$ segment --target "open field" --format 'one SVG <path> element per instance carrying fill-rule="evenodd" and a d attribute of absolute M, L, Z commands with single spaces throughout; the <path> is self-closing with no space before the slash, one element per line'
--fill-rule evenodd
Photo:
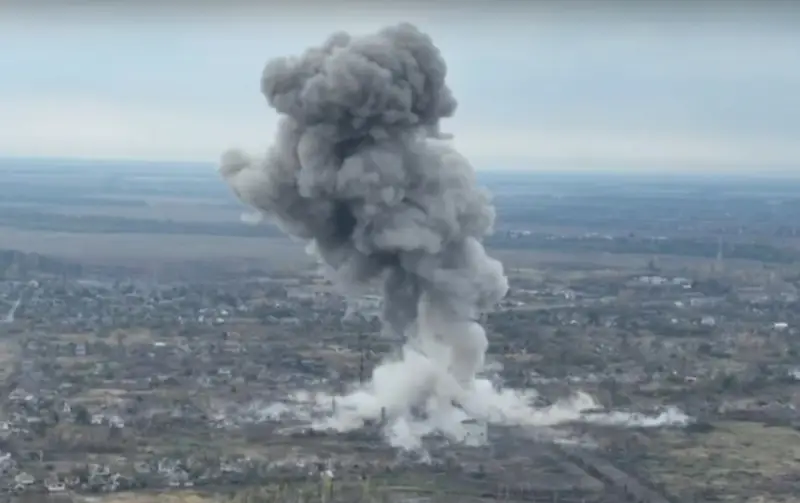
<path fill-rule="evenodd" d="M 285 485 L 278 484 L 266 485 L 237 490 L 233 487 L 219 492 L 186 490 L 118 493 L 88 497 L 84 496 L 75 498 L 75 503 L 215 503 L 226 501 L 233 503 L 324 503 L 332 501 L 330 494 L 324 494 L 327 488 L 324 483 L 313 483 Z M 339 481 L 334 485 L 333 494 L 335 501 L 345 501 L 353 503 L 425 502 L 429 501 L 443 503 L 477 503 L 498 501 L 498 498 L 485 498 L 463 493 L 457 490 L 445 491 L 438 488 L 429 483 L 422 486 L 415 486 L 412 481 L 404 485 L 390 481 L 353 481 Z M 513 499 L 504 498 L 503 501 L 513 502 Z"/>
<path fill-rule="evenodd" d="M 591 175 L 521 174 L 481 172 L 478 179 L 493 192 L 498 215 L 497 235 L 488 241 L 495 250 L 515 250 L 507 256 L 519 259 L 518 251 L 535 252 L 533 263 L 542 263 L 551 254 L 559 264 L 576 252 L 575 261 L 605 264 L 647 261 L 656 256 L 665 263 L 686 260 L 689 267 L 723 256 L 730 267 L 746 266 L 748 262 L 786 265 L 800 262 L 798 219 L 800 208 L 794 196 L 799 188 L 796 180 L 724 178 L 712 181 L 692 178 L 664 179 L 631 175 Z M 239 221 L 243 208 L 211 165 L 29 159 L 0 159 L 0 242 L 3 248 L 88 258 L 117 257 L 121 259 L 172 260 L 269 259 L 270 264 L 294 264 L 298 257 L 297 246 L 276 246 L 283 241 L 262 241 L 282 237 L 276 228 L 246 226 Z M 283 259 L 284 251 L 291 255 L 291 261 Z"/>
<path fill-rule="evenodd" d="M 313 265 L 314 260 L 305 254 L 304 244 L 287 238 L 148 234 L 92 234 L 21 230 L 0 227 L 0 238 L 5 246 L 25 252 L 41 254 L 76 261 L 84 264 L 139 265 L 166 263 L 178 261 L 253 261 L 263 268 L 303 268 Z M 563 253 L 534 250 L 491 250 L 492 255 L 505 263 L 508 268 L 543 267 L 550 265 L 569 265 L 596 268 L 608 267 L 614 268 L 646 265 L 652 257 L 645 255 L 633 255 L 597 254 L 586 252 Z M 670 257 L 665 260 L 671 266 L 682 265 L 686 267 L 693 267 L 709 261 L 687 257 Z M 742 265 L 757 266 L 743 261 Z"/>
<path fill-rule="evenodd" d="M 652 454 L 645 462 L 647 470 L 653 480 L 674 488 L 683 488 L 689 495 L 703 490 L 716 501 L 741 503 L 743 494 L 753 494 L 748 503 L 800 503 L 800 481 L 796 478 L 800 464 L 800 431 L 789 427 L 771 426 L 750 422 L 724 421 L 714 425 L 714 430 L 708 433 L 694 434 L 678 431 L 665 431 L 654 434 L 654 442 L 650 445 Z"/>
<path fill-rule="evenodd" d="M 153 197 L 141 199 L 142 205 L 78 205 L 70 206 L 50 204 L 12 203 L 3 204 L 4 207 L 20 210 L 33 210 L 41 212 L 73 216 L 99 216 L 183 222 L 220 222 L 239 223 L 243 209 L 228 205 L 220 205 L 219 201 L 196 199 L 166 199 Z"/>
<path fill-rule="evenodd" d="M 14 340 L 4 339 L 0 341 L 0 384 L 1 386 L 12 373 L 16 362 L 18 362 L 19 346 Z"/>
<path fill-rule="evenodd" d="M 215 503 L 220 500 L 214 495 L 185 490 L 187 491 L 157 492 L 123 492 L 100 496 L 90 496 L 78 498 L 76 501 L 80 503 Z"/>
<path fill-rule="evenodd" d="M 304 243 L 281 237 L 262 237 L 150 234 L 73 233 L 15 229 L 0 226 L 0 241 L 3 247 L 29 253 L 35 253 L 89 266 L 129 267 L 148 270 L 158 273 L 176 264 L 207 263 L 235 269 L 250 268 L 261 270 L 304 270 L 315 266 L 315 260 L 306 254 Z M 504 264 L 507 270 L 516 275 L 525 275 L 524 269 L 530 269 L 532 274 L 540 275 L 550 271 L 562 273 L 569 270 L 581 277 L 606 271 L 613 275 L 616 271 L 633 268 L 645 268 L 653 259 L 653 255 L 619 254 L 570 251 L 560 252 L 531 249 L 497 249 L 489 248 L 489 252 Z M 677 271 L 685 270 L 687 275 L 698 270 L 710 270 L 714 263 L 707 258 L 679 256 L 659 256 L 659 267 Z M 764 274 L 764 264 L 753 260 L 728 260 L 726 266 L 739 275 Z"/>
<path fill-rule="evenodd" d="M 90 331 L 83 333 L 58 333 L 58 339 L 66 344 L 72 343 L 79 344 L 95 343 L 99 341 L 103 341 L 107 344 L 120 345 L 143 344 L 150 344 L 156 341 L 163 341 L 176 342 L 175 337 L 166 337 L 164 333 L 154 334 L 152 330 L 147 328 L 141 328 L 121 329 L 122 328 L 109 331 L 102 335 L 96 331 Z"/>
<path fill-rule="evenodd" d="M 23 230 L 0 228 L 0 239 L 5 247 L 31 253 L 49 255 L 91 264 L 115 264 L 146 265 L 150 263 L 185 261 L 226 260 L 256 260 L 264 269 L 309 266 L 313 264 L 313 260 L 305 254 L 303 245 L 286 238 L 262 238 L 188 235 L 108 234 L 81 234 Z"/>

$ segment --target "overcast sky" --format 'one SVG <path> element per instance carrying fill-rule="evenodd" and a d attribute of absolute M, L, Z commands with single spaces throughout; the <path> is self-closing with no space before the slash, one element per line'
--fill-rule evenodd
<path fill-rule="evenodd" d="M 214 161 L 226 147 L 239 146 L 258 152 L 267 147 L 276 119 L 258 90 L 263 63 L 271 57 L 298 52 L 339 28 L 362 33 L 396 21 L 411 20 L 430 33 L 448 59 L 450 84 L 459 100 L 459 111 L 442 128 L 455 134 L 458 146 L 482 169 L 691 169 L 752 171 L 764 168 L 800 171 L 800 21 L 796 13 L 773 2 L 727 3 L 710 3 L 710 9 L 626 12 L 606 6 L 571 14 L 555 12 L 551 3 L 499 2 L 461 2 L 475 7 L 431 9 L 407 4 L 393 10 L 331 1 L 328 8 L 299 0 L 301 8 L 276 7 L 257 9 L 242 2 L 224 7 L 158 8 L 148 2 L 136 10 L 107 7 L 103 10 L 3 7 L 0 23 L 0 155 L 203 160 Z"/>

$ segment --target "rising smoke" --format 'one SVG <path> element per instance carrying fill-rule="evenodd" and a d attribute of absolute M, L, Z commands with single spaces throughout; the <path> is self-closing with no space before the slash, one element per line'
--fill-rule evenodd
<path fill-rule="evenodd" d="M 15 320 L 15 316 L 16 312 L 21 305 L 23 299 L 19 298 L 12 305 L 10 309 L 2 320 L 3 323 L 13 323 Z"/>
<path fill-rule="evenodd" d="M 239 198 L 291 235 L 309 241 L 338 283 L 353 290 L 377 283 L 382 283 L 384 330 L 407 341 L 402 359 L 377 368 L 370 386 L 345 398 L 342 405 L 350 413 L 338 417 L 342 429 L 382 414 L 407 419 L 410 408 L 422 405 L 436 421 L 451 423 L 466 410 L 487 420 L 498 414 L 487 409 L 493 403 L 508 410 L 509 401 L 475 378 L 483 365 L 488 338 L 477 319 L 506 295 L 509 286 L 500 262 L 488 256 L 480 240 L 492 232 L 495 214 L 489 193 L 477 185 L 472 165 L 447 142 L 448 136 L 440 132 L 440 120 L 453 116 L 458 105 L 446 82 L 447 65 L 431 38 L 410 24 L 399 24 L 359 38 L 342 32 L 297 57 L 278 58 L 266 64 L 260 87 L 270 105 L 280 114 L 277 137 L 264 159 L 256 160 L 237 150 L 223 154 L 220 172 Z M 513 414 L 529 414 L 517 394 Z M 582 408 L 594 407 L 584 399 Z"/>
<path fill-rule="evenodd" d="M 313 241 L 319 255 L 344 285 L 361 286 L 380 279 L 383 283 L 385 328 L 397 335 L 412 337 L 424 346 L 423 333 L 439 339 L 436 349 L 446 348 L 451 373 L 462 386 L 469 386 L 482 363 L 487 343 L 485 333 L 475 319 L 505 296 L 508 286 L 501 263 L 487 256 L 480 240 L 491 232 L 495 216 L 488 193 L 477 186 L 472 166 L 440 138 L 439 121 L 454 114 L 457 104 L 445 81 L 447 65 L 431 39 L 412 25 L 402 24 L 358 39 L 342 32 L 333 36 L 321 47 L 308 50 L 301 57 L 273 59 L 264 70 L 260 88 L 270 104 L 282 115 L 276 143 L 263 161 L 257 162 L 236 151 L 224 154 L 221 172 L 242 200 L 274 218 L 288 234 Z"/>

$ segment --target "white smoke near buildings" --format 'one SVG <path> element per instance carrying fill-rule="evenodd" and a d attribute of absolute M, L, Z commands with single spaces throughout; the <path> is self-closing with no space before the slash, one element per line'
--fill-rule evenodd
<path fill-rule="evenodd" d="M 2 320 L 3 323 L 14 323 L 15 319 L 16 310 L 17 311 L 21 305 L 22 299 L 20 298 L 15 301 L 7 313 Z"/>

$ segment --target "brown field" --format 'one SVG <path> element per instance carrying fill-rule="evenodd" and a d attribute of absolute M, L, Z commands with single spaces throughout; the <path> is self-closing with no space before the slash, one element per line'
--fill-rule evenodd
<path fill-rule="evenodd" d="M 232 264 L 252 261 L 254 265 L 267 269 L 308 268 L 315 262 L 303 252 L 303 244 L 285 238 L 150 234 L 114 234 L 68 233 L 16 229 L 0 226 L 1 247 L 77 260 L 86 264 L 140 266 L 148 267 L 183 261 L 205 261 Z M 116 199 L 133 199 L 146 202 L 145 206 L 86 205 L 82 206 L 50 205 L 14 203 L 10 206 L 64 215 L 107 216 L 162 221 L 219 223 L 224 222 L 237 223 L 245 207 L 223 205 L 221 200 L 192 197 L 163 197 L 143 194 L 127 196 L 117 195 Z M 507 268 L 558 269 L 602 269 L 615 270 L 645 267 L 653 257 L 646 255 L 630 255 L 584 252 L 559 252 L 528 250 L 491 250 L 494 256 L 504 262 Z M 710 266 L 713 261 L 703 258 L 660 256 L 658 264 L 668 270 L 695 269 Z M 554 226 L 538 225 L 535 230 L 570 235 L 583 234 L 584 230 Z M 729 260 L 726 266 L 743 271 L 762 268 L 761 263 Z"/>
<path fill-rule="evenodd" d="M 747 503 L 800 503 L 800 488 L 797 484 L 796 477 L 800 460 L 800 431 L 785 427 L 771 427 L 756 423 L 731 421 L 717 424 L 715 430 L 709 433 L 695 436 L 681 431 L 664 431 L 656 434 L 657 440 L 651 444 L 651 451 L 656 454 L 645 462 L 648 471 L 654 480 L 664 483 L 669 487 L 713 491 L 717 501 L 741 503 L 743 494 L 754 494 Z M 788 484 L 788 489 L 782 497 L 775 489 Z M 759 492 L 765 493 L 769 490 L 774 496 L 758 496 Z"/>
<path fill-rule="evenodd" d="M 146 344 L 154 342 L 157 340 L 176 344 L 182 339 L 175 337 L 164 336 L 164 334 L 159 334 L 156 337 L 151 330 L 147 328 L 128 328 L 124 329 L 115 329 L 110 331 L 107 336 L 99 336 L 97 332 L 71 333 L 62 333 L 58 334 L 58 340 L 62 343 L 91 343 L 101 341 L 113 345 L 119 344 L 128 345 Z"/>
<path fill-rule="evenodd" d="M 195 491 L 179 491 L 159 492 L 122 492 L 105 495 L 80 497 L 75 498 L 76 501 L 82 503 L 210 503 L 220 501 L 220 497 L 210 494 L 205 494 Z"/>
<path fill-rule="evenodd" d="M 95 388 L 72 398 L 73 402 L 76 404 L 85 404 L 83 405 L 96 404 L 106 406 L 111 404 L 120 406 L 125 404 L 127 397 L 127 390 L 108 388 Z"/>
<path fill-rule="evenodd" d="M 91 264 L 124 265 L 143 265 L 183 261 L 257 261 L 265 268 L 286 268 L 313 265 L 313 260 L 305 254 L 303 245 L 285 238 L 265 238 L 148 234 L 92 234 L 18 230 L 0 227 L 0 237 L 3 247 L 58 257 Z"/>
<path fill-rule="evenodd" d="M 287 238 L 152 234 L 73 233 L 17 229 L 0 226 L 0 240 L 2 247 L 68 259 L 91 265 L 154 266 L 187 261 L 204 261 L 231 264 L 249 262 L 263 269 L 303 269 L 313 266 L 314 260 L 304 252 L 304 244 Z M 639 269 L 644 268 L 653 257 L 649 255 L 618 254 L 583 252 L 560 252 L 529 250 L 490 250 L 491 254 L 503 262 L 512 273 L 518 274 L 517 268 L 550 269 Z M 216 207 L 210 202 L 186 200 L 151 200 L 148 207 L 51 207 L 54 213 L 76 215 L 101 215 L 190 222 L 237 222 L 241 212 L 230 208 Z M 660 256 L 657 263 L 665 269 L 674 271 L 710 268 L 714 261 L 704 258 L 669 256 Z M 754 261 L 728 260 L 725 266 L 745 274 L 749 271 L 763 271 L 763 264 Z"/>
<path fill-rule="evenodd" d="M 265 267 L 287 267 L 310 266 L 315 262 L 304 253 L 304 244 L 285 238 L 266 238 L 244 237 L 154 234 L 106 234 L 68 233 L 20 230 L 0 226 L 0 236 L 4 247 L 79 261 L 83 263 L 144 265 L 154 263 L 186 260 L 233 261 L 241 260 L 262 262 Z M 540 267 L 549 265 L 577 263 L 594 266 L 616 267 L 645 266 L 650 257 L 625 255 L 602 255 L 586 253 L 563 253 L 515 250 L 491 250 L 492 254 L 510 267 Z"/>
<path fill-rule="evenodd" d="M 19 346 L 15 340 L 4 339 L 0 341 L 0 385 L 10 376 L 14 369 L 14 365 L 18 359 Z"/>
<path fill-rule="evenodd" d="M 591 268 L 595 274 L 599 270 L 606 269 L 605 273 L 612 274 L 612 269 L 641 269 L 646 267 L 653 256 L 637 254 L 620 254 L 585 252 L 558 252 L 531 250 L 490 250 L 490 254 L 504 263 L 507 269 L 524 268 L 536 268 L 540 269 L 551 267 L 558 268 L 565 267 L 577 269 Z M 659 266 L 669 271 L 692 270 L 705 268 L 710 269 L 715 261 L 706 258 L 682 256 L 662 256 L 657 257 Z M 741 260 L 727 260 L 725 263 L 727 268 L 745 273 L 749 271 L 763 271 L 763 264 L 757 261 Z"/>

